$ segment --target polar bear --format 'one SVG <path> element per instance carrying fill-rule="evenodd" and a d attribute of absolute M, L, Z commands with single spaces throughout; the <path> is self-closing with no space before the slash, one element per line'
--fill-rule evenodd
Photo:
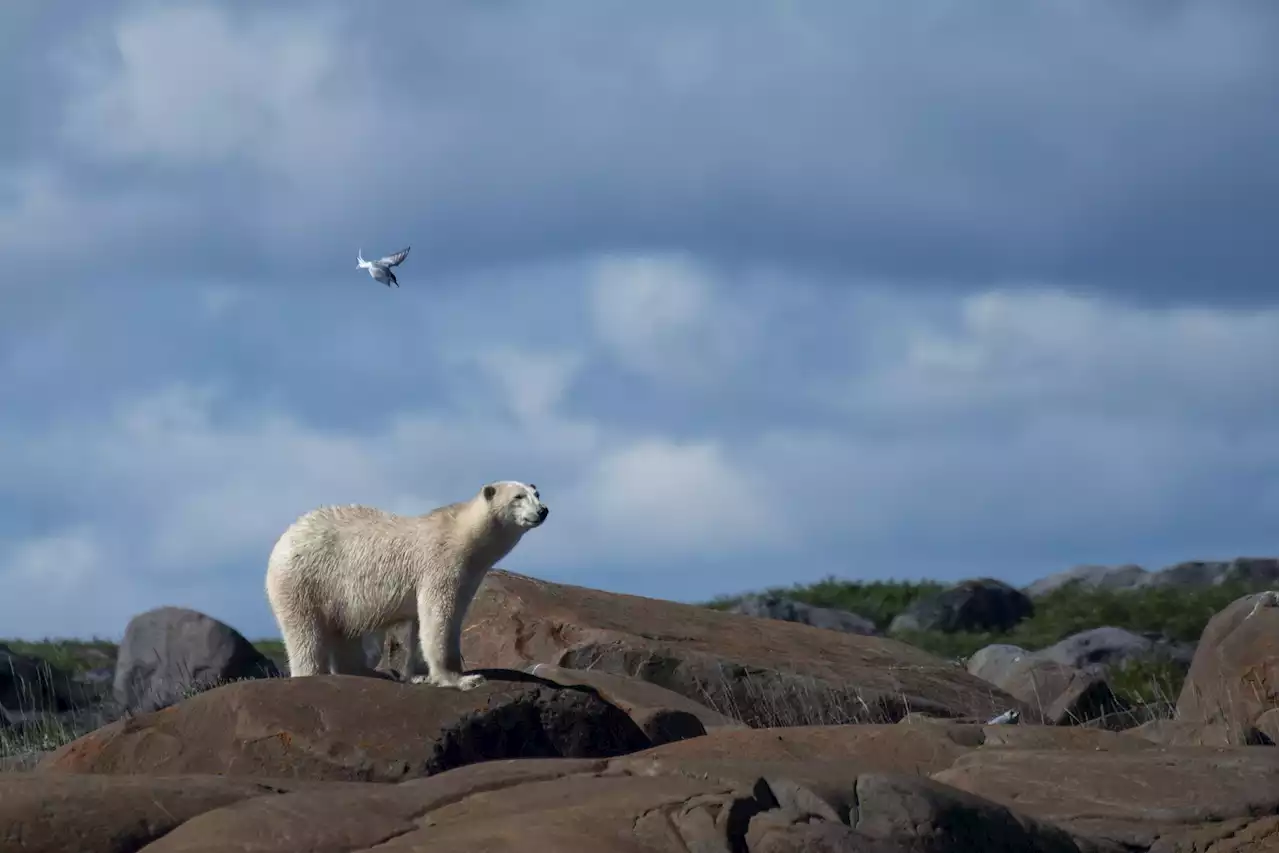
<path fill-rule="evenodd" d="M 526 532 L 543 524 L 550 512 L 534 485 L 513 481 L 487 483 L 472 499 L 443 506 L 420 516 L 401 516 L 366 506 L 324 507 L 301 516 L 280 536 L 269 557 L 266 578 L 267 597 L 281 631 L 292 677 L 324 673 L 378 675 L 367 664 L 362 640 L 367 634 L 377 637 L 394 624 L 411 621 L 427 674 L 419 673 L 410 653 L 410 681 L 469 690 L 483 682 L 483 675 L 462 673 L 461 632 L 464 615 L 486 572 L 512 550 Z"/>

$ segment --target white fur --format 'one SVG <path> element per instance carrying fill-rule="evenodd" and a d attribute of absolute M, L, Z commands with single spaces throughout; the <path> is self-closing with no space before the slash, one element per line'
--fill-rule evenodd
<path fill-rule="evenodd" d="M 484 681 L 480 674 L 463 675 L 460 642 L 464 615 L 486 572 L 513 549 L 525 532 L 543 523 L 548 511 L 535 486 L 514 481 L 488 483 L 473 499 L 444 506 L 420 516 L 402 516 L 363 506 L 325 507 L 303 515 L 284 532 L 272 550 L 266 574 L 266 593 L 284 639 L 292 677 L 323 673 L 373 675 L 366 661 L 362 642 L 364 635 L 379 635 L 395 623 L 413 622 L 422 659 L 430 673 L 408 672 L 412 681 L 469 690 Z M 416 670 L 415 656 L 410 654 L 410 670 Z"/>

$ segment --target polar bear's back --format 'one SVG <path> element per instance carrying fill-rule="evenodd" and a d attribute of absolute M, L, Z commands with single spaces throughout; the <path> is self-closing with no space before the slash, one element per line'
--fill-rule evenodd
<path fill-rule="evenodd" d="M 268 596 L 280 608 L 325 614 L 326 621 L 344 633 L 357 631 L 401 612 L 412 615 L 414 593 L 432 561 L 432 531 L 439 526 L 441 510 L 426 516 L 401 516 L 371 507 L 352 505 L 323 507 L 302 515 L 281 536 L 269 557 L 266 580 Z"/>

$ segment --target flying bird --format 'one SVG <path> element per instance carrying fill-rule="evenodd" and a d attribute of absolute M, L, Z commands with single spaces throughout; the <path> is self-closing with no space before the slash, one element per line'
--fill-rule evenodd
<path fill-rule="evenodd" d="M 404 261 L 409 252 L 409 247 L 401 251 L 374 261 L 366 261 L 362 256 L 362 249 L 358 250 L 358 269 L 367 269 L 371 277 L 389 287 L 393 284 L 398 287 L 398 281 L 392 269 Z"/>

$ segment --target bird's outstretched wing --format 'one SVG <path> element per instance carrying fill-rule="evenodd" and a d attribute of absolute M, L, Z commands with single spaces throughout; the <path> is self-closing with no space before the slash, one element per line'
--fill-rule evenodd
<path fill-rule="evenodd" d="M 377 262 L 381 265 L 392 267 L 399 265 L 407 256 L 410 248 L 406 247 L 406 249 L 391 255 L 382 258 Z"/>

